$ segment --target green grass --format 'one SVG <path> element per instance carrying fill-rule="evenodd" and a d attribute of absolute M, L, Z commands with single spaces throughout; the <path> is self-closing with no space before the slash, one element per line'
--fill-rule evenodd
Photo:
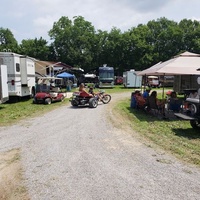
<path fill-rule="evenodd" d="M 50 104 L 52 105 L 37 104 L 33 104 L 32 101 L 34 100 L 30 99 L 23 99 L 25 100 L 15 103 L 10 103 L 0 104 L 0 126 L 7 126 L 16 123 L 21 120 L 26 118 L 29 117 L 37 116 L 39 114 L 44 113 L 59 107 L 60 106 L 65 105 L 70 101 L 67 99 L 65 99 L 64 102 L 57 102 Z"/>
<path fill-rule="evenodd" d="M 194 130 L 190 125 L 189 121 L 173 120 L 163 120 L 146 113 L 143 111 L 130 108 L 130 99 L 124 100 L 115 105 L 114 111 L 115 110 L 126 118 L 126 122 L 131 125 L 132 129 L 139 133 L 140 136 L 146 139 L 150 142 L 152 142 L 165 150 L 170 152 L 183 160 L 196 165 L 200 167 L 200 135 L 199 130 Z"/>

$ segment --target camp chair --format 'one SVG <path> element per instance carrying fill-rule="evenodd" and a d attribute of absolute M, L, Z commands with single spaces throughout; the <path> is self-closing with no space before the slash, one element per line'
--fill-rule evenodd
<path fill-rule="evenodd" d="M 176 112 L 180 112 L 182 103 L 181 104 L 180 100 L 176 99 L 170 99 L 168 103 L 168 111 Z"/>
<path fill-rule="evenodd" d="M 150 95 L 147 99 L 147 101 L 146 106 L 147 104 L 146 110 L 150 113 L 154 115 L 158 115 L 161 114 L 160 109 L 159 109 L 157 104 L 156 101 L 155 97 L 151 96 Z"/>
<path fill-rule="evenodd" d="M 142 95 L 140 94 L 141 95 L 137 95 L 135 96 L 136 100 L 136 107 L 139 109 L 144 109 L 146 104 L 146 102 Z"/>

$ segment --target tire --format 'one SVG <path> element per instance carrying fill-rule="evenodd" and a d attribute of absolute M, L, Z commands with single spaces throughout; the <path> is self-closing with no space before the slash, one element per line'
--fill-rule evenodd
<path fill-rule="evenodd" d="M 64 96 L 61 96 L 61 97 L 60 101 L 63 102 L 64 100 Z"/>
<path fill-rule="evenodd" d="M 31 94 L 31 98 L 34 98 L 35 94 L 36 94 L 35 87 L 32 87 Z"/>
<path fill-rule="evenodd" d="M 196 120 L 190 120 L 190 124 L 192 127 L 193 128 L 197 130 L 198 129 L 200 129 L 200 121 Z"/>
<path fill-rule="evenodd" d="M 44 103 L 49 105 L 53 102 L 51 102 L 51 98 L 46 98 L 44 101 Z"/>
<path fill-rule="evenodd" d="M 101 101 L 105 104 L 109 103 L 111 99 L 111 96 L 107 94 L 105 95 L 103 95 L 103 97 Z"/>
<path fill-rule="evenodd" d="M 98 100 L 94 98 L 90 98 L 92 99 L 89 99 L 89 107 L 92 108 L 96 108 L 98 105 Z"/>
<path fill-rule="evenodd" d="M 37 104 L 38 103 L 36 99 L 34 97 L 33 102 L 33 104 Z"/>
<path fill-rule="evenodd" d="M 77 107 L 78 105 L 76 101 L 74 100 L 72 100 L 71 103 L 72 106 Z"/>
<path fill-rule="evenodd" d="M 190 111 L 192 116 L 194 116 L 197 112 L 197 106 L 195 104 L 191 104 L 189 105 L 189 109 Z"/>

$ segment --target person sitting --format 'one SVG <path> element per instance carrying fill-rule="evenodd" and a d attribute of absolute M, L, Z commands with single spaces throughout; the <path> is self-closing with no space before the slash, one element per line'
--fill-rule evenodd
<path fill-rule="evenodd" d="M 151 90 L 150 88 L 146 88 L 146 89 L 143 94 L 143 98 L 146 100 L 149 96 L 149 94 Z"/>
<path fill-rule="evenodd" d="M 130 107 L 133 108 L 137 108 L 136 95 L 141 92 L 138 90 L 137 90 L 131 94 L 131 102 Z"/>
<path fill-rule="evenodd" d="M 181 107 L 181 103 L 177 97 L 177 95 L 175 91 L 172 91 L 169 99 L 168 100 L 168 110 L 172 110 L 174 112 L 179 112 Z"/>
<path fill-rule="evenodd" d="M 164 115 L 165 113 L 164 114 L 165 102 L 163 101 L 159 101 L 157 97 L 157 93 L 156 91 L 152 91 L 152 92 L 148 98 L 147 99 L 147 104 L 146 102 L 147 107 L 147 111 L 150 111 L 151 113 L 152 110 L 162 114 Z"/>
<path fill-rule="evenodd" d="M 166 96 L 167 102 L 171 96 L 172 91 L 170 90 L 166 92 Z"/>
<path fill-rule="evenodd" d="M 90 86 L 88 92 L 93 95 L 95 94 L 92 86 Z"/>
<path fill-rule="evenodd" d="M 83 83 L 82 82 L 79 86 L 79 88 L 80 96 L 85 97 L 93 97 L 93 95 L 89 93 L 85 90 L 85 87 Z"/>
<path fill-rule="evenodd" d="M 136 107 L 140 109 L 144 109 L 146 105 L 146 101 L 143 97 L 141 93 L 139 92 L 138 94 L 137 92 L 135 96 L 136 100 Z"/>

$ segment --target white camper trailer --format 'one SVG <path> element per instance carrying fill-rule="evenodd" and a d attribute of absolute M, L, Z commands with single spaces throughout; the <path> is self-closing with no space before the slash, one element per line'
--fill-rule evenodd
<path fill-rule="evenodd" d="M 9 98 L 13 98 L 17 99 L 21 97 L 29 96 L 33 96 L 35 93 L 35 64 L 32 58 L 10 52 L 0 52 L 0 58 L 2 63 L 7 66 L 8 86 Z"/>
<path fill-rule="evenodd" d="M 7 66 L 5 65 L 0 65 L 0 104 L 2 103 L 6 103 L 4 102 L 8 101 L 9 98 L 8 95 L 9 97 L 8 92 L 8 85 L 7 81 L 8 83 L 7 76 Z"/>
<path fill-rule="evenodd" d="M 123 73 L 123 81 L 124 87 L 128 87 L 132 88 L 130 87 L 136 88 L 141 87 L 142 83 L 142 76 L 138 76 L 136 71 L 132 69 L 132 70 L 124 72 Z"/>

